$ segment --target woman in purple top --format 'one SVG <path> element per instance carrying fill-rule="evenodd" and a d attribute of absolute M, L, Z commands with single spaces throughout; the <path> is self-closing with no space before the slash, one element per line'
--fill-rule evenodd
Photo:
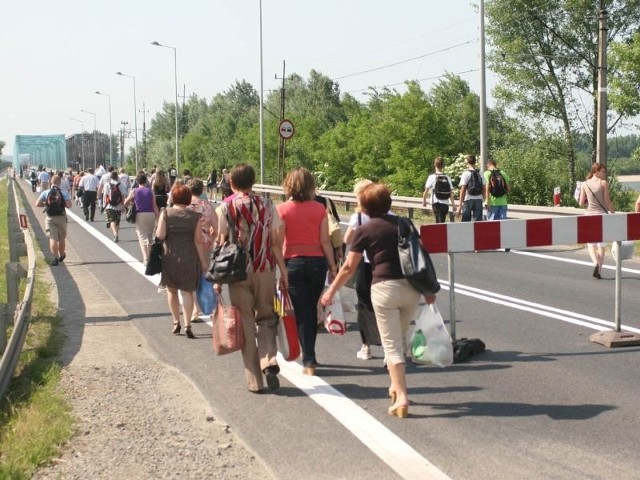
<path fill-rule="evenodd" d="M 153 240 L 156 219 L 159 215 L 159 211 L 154 194 L 150 187 L 148 180 L 145 174 L 139 174 L 136 180 L 138 187 L 132 190 L 125 201 L 125 207 L 134 202 L 136 207 L 136 229 L 143 258 L 143 265 L 147 264 L 151 244 Z"/>

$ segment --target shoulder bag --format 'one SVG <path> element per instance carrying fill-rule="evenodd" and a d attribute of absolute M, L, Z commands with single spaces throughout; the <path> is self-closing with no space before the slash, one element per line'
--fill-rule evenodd
<path fill-rule="evenodd" d="M 135 191 L 134 189 L 134 194 L 132 199 L 132 203 L 127 207 L 126 208 L 125 215 L 125 219 L 128 223 L 133 224 L 137 223 L 136 222 L 136 212 L 135 195 Z"/>
<path fill-rule="evenodd" d="M 398 250 L 400 263 L 403 274 L 412 286 L 419 292 L 424 295 L 437 293 L 440 289 L 440 285 L 438 281 L 434 266 L 428 253 L 422 244 L 418 233 L 414 225 L 410 219 L 401 217 L 397 217 L 398 225 Z"/>
<path fill-rule="evenodd" d="M 226 215 L 228 226 L 228 238 L 223 244 L 216 247 L 211 254 L 210 265 L 206 275 L 207 279 L 215 283 L 222 284 L 231 284 L 243 281 L 247 279 L 247 255 L 246 251 L 239 241 L 236 231 L 236 223 L 230 212 L 234 208 L 233 203 L 229 203 Z"/>
<path fill-rule="evenodd" d="M 151 276 L 162 272 L 163 242 L 157 238 L 155 238 L 153 243 L 150 248 L 149 256 L 147 260 L 147 264 L 145 268 L 145 275 Z"/>

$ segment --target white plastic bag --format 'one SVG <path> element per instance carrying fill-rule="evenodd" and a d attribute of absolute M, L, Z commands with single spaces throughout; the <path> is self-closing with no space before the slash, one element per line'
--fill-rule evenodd
<path fill-rule="evenodd" d="M 414 362 L 424 364 L 431 364 L 442 367 L 448 366 L 453 363 L 453 347 L 451 338 L 445 326 L 441 315 L 435 303 L 428 305 L 424 304 L 419 309 L 417 318 L 414 325 L 409 329 L 407 337 L 408 345 L 410 351 Z"/>
<path fill-rule="evenodd" d="M 625 260 L 633 258 L 634 254 L 635 246 L 635 241 L 622 241 L 620 250 L 621 256 L 621 260 Z M 617 259 L 618 255 L 618 242 L 613 242 L 611 246 L 611 252 L 614 259 Z"/>
<path fill-rule="evenodd" d="M 338 290 L 334 295 L 331 304 L 325 306 L 324 311 L 325 315 L 324 322 L 324 326 L 329 333 L 340 336 L 345 334 L 347 328 L 341 300 L 340 292 Z"/>

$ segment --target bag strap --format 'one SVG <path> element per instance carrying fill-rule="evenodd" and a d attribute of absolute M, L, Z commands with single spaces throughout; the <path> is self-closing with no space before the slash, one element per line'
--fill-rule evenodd
<path fill-rule="evenodd" d="M 595 194 L 588 184 L 589 183 L 585 182 L 586 187 L 587 187 L 595 199 L 596 201 L 600 206 L 607 214 L 609 213 L 607 208 L 604 206 L 602 204 L 599 200 L 595 195 Z"/>

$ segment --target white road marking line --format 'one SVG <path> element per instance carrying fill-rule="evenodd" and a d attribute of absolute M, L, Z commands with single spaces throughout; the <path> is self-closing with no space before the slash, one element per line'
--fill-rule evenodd
<path fill-rule="evenodd" d="M 561 309 L 500 294 L 456 283 L 455 286 L 455 292 L 464 295 L 485 300 L 494 303 L 500 304 L 550 317 L 578 325 L 585 326 L 601 331 L 608 330 L 615 327 L 615 323 L 613 322 Z M 640 334 L 640 329 L 626 325 L 621 325 L 622 329 Z M 449 283 L 446 281 L 441 281 L 442 288 L 449 289 Z"/>
<path fill-rule="evenodd" d="M 450 478 L 400 438 L 358 405 L 317 376 L 307 376 L 302 374 L 303 366 L 295 362 L 286 362 L 278 353 L 278 360 L 281 370 L 281 375 L 310 397 L 315 402 L 336 419 L 377 456 L 403 478 L 407 479 L 444 480 Z"/>

